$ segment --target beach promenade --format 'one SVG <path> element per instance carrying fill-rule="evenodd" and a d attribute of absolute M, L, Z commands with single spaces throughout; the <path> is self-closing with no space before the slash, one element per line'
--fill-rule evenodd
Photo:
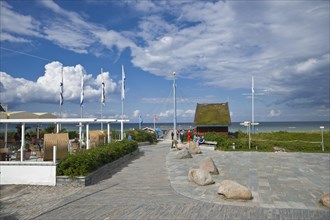
<path fill-rule="evenodd" d="M 1 209 L 0 213 L 1 219 L 309 219 L 330 219 L 330 210 L 323 207 L 318 203 L 320 195 L 330 188 L 329 183 L 329 154 L 307 154 L 293 153 L 287 154 L 236 152 L 232 153 L 218 152 L 207 150 L 191 159 L 179 160 L 175 158 L 175 151 L 170 151 L 170 140 L 165 140 L 156 145 L 144 146 L 140 147 L 140 154 L 125 166 L 118 168 L 117 172 L 110 178 L 88 187 L 61 186 L 50 187 L 46 186 L 8 186 L 1 189 Z M 200 160 L 210 155 L 219 167 L 220 175 L 214 177 L 216 184 L 202 187 L 189 182 L 187 176 L 190 167 L 197 167 Z M 246 202 L 225 200 L 216 194 L 217 183 L 226 178 L 233 179 L 251 188 L 254 199 Z"/>

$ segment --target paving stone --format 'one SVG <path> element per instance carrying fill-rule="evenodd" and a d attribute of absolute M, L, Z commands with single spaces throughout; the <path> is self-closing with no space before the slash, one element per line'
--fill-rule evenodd
<path fill-rule="evenodd" d="M 144 146 L 139 147 L 141 155 L 129 163 L 118 168 L 117 172 L 108 179 L 87 187 L 73 187 L 57 186 L 53 187 L 31 186 L 20 187 L 8 194 L 1 193 L 0 201 L 1 205 L 0 218 L 17 219 L 330 219 L 330 211 L 321 206 L 318 202 L 320 195 L 329 191 L 329 154 L 312 154 L 290 153 L 281 154 L 252 152 L 228 152 L 206 151 L 190 160 L 175 160 L 175 151 L 169 151 L 169 141 L 163 141 L 156 145 Z M 210 155 L 220 171 L 220 175 L 214 176 L 216 184 L 208 186 L 198 186 L 189 182 L 186 175 L 190 167 L 198 167 L 199 161 Z M 217 195 L 218 183 L 225 179 L 232 179 L 251 188 L 255 194 L 255 200 L 246 202 L 225 200 Z M 322 161 L 323 166 L 319 166 L 316 161 Z M 260 180 L 263 187 L 259 186 Z M 292 193 L 298 195 L 293 197 Z"/>

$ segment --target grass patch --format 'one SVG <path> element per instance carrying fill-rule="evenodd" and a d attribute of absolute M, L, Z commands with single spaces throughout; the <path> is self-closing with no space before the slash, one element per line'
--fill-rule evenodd
<path fill-rule="evenodd" d="M 253 151 L 270 152 L 274 152 L 273 147 L 278 147 L 286 149 L 286 151 L 291 152 L 300 152 L 323 153 L 330 153 L 330 131 L 324 131 L 324 151 L 322 151 L 321 142 L 321 132 L 285 132 L 281 131 L 279 132 L 272 132 L 252 134 L 251 137 L 251 149 L 249 149 L 248 142 L 248 135 L 241 132 L 231 133 L 227 136 L 215 133 L 210 133 L 205 135 L 206 140 L 211 141 L 217 141 L 217 150 L 233 151 L 232 147 L 235 142 L 235 151 Z"/>

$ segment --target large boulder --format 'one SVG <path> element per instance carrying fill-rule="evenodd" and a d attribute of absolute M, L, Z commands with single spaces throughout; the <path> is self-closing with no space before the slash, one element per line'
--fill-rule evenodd
<path fill-rule="evenodd" d="M 330 208 L 330 193 L 326 193 L 328 194 L 324 194 L 321 198 L 320 201 L 322 204 L 323 205 L 328 208 Z"/>
<path fill-rule="evenodd" d="M 219 172 L 212 158 L 210 157 L 205 158 L 204 160 L 200 161 L 200 165 L 199 168 L 208 172 L 211 174 L 215 175 L 219 174 Z"/>
<path fill-rule="evenodd" d="M 178 144 L 177 144 L 176 148 L 179 150 L 181 150 L 189 147 L 187 146 L 189 145 L 180 143 Z"/>
<path fill-rule="evenodd" d="M 199 169 L 195 169 L 191 168 L 189 171 L 188 176 L 189 180 L 201 186 L 209 185 L 214 183 L 210 174 L 210 173 L 204 170 Z"/>
<path fill-rule="evenodd" d="M 189 142 L 189 150 L 191 154 L 200 154 L 201 152 L 200 148 L 199 147 L 197 142 Z"/>
<path fill-rule="evenodd" d="M 249 200 L 253 198 L 251 192 L 247 187 L 243 186 L 236 182 L 231 180 L 225 180 L 221 182 L 218 190 L 218 194 L 222 195 L 229 199 L 234 199 Z"/>
<path fill-rule="evenodd" d="M 182 150 L 177 151 L 176 156 L 177 159 L 181 159 L 192 158 L 192 156 L 190 152 L 185 148 Z"/>

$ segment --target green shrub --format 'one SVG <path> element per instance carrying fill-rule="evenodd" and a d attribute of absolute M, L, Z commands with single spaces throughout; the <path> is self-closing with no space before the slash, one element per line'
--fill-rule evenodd
<path fill-rule="evenodd" d="M 68 155 L 59 162 L 57 169 L 57 175 L 64 175 L 68 176 L 72 178 L 78 176 L 85 176 L 89 173 L 94 171 L 100 167 L 117 159 L 127 154 L 135 151 L 138 147 L 137 142 L 130 140 L 125 140 L 121 141 L 115 142 L 108 144 L 99 147 L 84 151 L 74 154 Z"/>
<path fill-rule="evenodd" d="M 143 130 L 131 130 L 126 132 L 127 136 L 130 135 L 132 136 L 132 139 L 138 142 L 150 142 L 151 144 L 156 142 L 157 141 L 155 133 Z"/>

